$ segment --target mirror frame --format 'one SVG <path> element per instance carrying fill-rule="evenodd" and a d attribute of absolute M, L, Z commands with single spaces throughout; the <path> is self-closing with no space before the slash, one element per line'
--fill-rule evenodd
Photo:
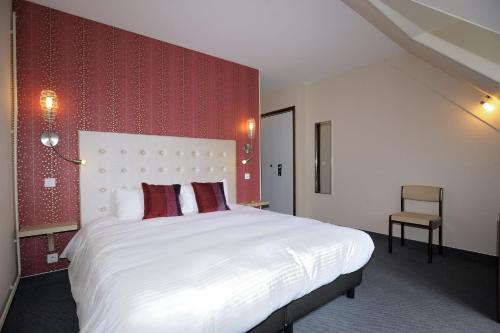
<path fill-rule="evenodd" d="M 321 181 L 320 162 L 319 164 L 320 157 L 321 135 L 321 126 L 326 125 L 330 125 L 330 142 L 332 146 L 332 137 L 331 133 L 332 129 L 332 120 L 327 121 L 315 122 L 315 135 L 314 133 L 315 147 L 315 193 L 322 194 L 332 194 L 332 168 L 332 162 L 330 162 L 330 170 L 329 168 L 330 175 L 330 179 L 331 183 L 329 192 L 321 192 Z M 333 157 L 330 151 L 330 159 Z"/>

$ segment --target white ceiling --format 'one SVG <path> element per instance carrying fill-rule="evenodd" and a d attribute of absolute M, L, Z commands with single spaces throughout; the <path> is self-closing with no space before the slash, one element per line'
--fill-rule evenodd
<path fill-rule="evenodd" d="M 497 33 L 500 33 L 500 0 L 473 0 L 475 1 L 467 0 L 411 0 L 415 2 L 426 6 L 466 21 Z"/>
<path fill-rule="evenodd" d="M 400 47 L 339 0 L 150 0 L 146 1 L 130 0 L 32 0 L 34 2 L 73 14 L 192 49 L 259 69 L 261 73 L 262 90 L 276 89 L 297 82 L 309 82 L 337 74 L 344 71 L 378 61 L 403 51 Z"/>

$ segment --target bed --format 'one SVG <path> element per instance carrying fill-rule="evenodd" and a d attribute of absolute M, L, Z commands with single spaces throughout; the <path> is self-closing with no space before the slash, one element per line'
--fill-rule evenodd
<path fill-rule="evenodd" d="M 81 332 L 269 332 L 292 331 L 294 321 L 334 298 L 345 293 L 352 297 L 354 289 L 361 282 L 362 270 L 371 257 L 374 247 L 371 238 L 365 232 L 321 222 L 233 204 L 228 211 L 143 220 L 119 220 L 98 207 L 107 207 L 109 199 L 101 189 L 117 185 L 112 182 L 136 181 L 134 177 L 123 178 L 110 176 L 100 179 L 111 183 L 102 186 L 95 178 L 103 168 L 120 170 L 120 163 L 114 158 L 104 157 L 105 153 L 128 143 L 121 136 L 95 133 L 80 133 L 80 155 L 95 164 L 81 173 L 80 182 L 81 190 L 82 222 L 80 229 L 62 254 L 70 260 L 69 275 L 73 296 L 77 304 L 77 310 Z M 221 170 L 231 182 L 235 167 L 231 161 L 235 153 L 230 143 L 209 142 L 209 148 L 200 148 L 200 154 L 190 154 L 197 165 L 208 164 L 201 167 L 190 165 L 186 160 L 183 169 L 207 170 L 207 174 L 198 177 L 220 178 L 213 170 Z M 145 177 L 135 157 L 126 167 L 131 170 L 138 169 L 136 177 Z M 193 177 L 179 172 L 179 162 L 169 161 L 177 177 Z M 212 159 L 214 155 L 228 158 L 225 166 L 217 165 Z M 159 166 L 150 160 L 147 165 L 150 170 Z M 206 156 L 207 162 L 200 161 L 200 155 Z M 186 151 L 191 151 L 191 147 L 180 145 Z M 229 185 L 230 191 L 235 188 L 234 183 Z M 131 137 L 136 145 L 139 138 Z M 153 143 L 141 142 L 145 147 Z M 151 147 L 148 152 L 159 150 Z"/>

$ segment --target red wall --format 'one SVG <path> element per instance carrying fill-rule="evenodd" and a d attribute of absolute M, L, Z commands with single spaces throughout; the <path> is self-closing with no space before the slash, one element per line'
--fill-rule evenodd
<path fill-rule="evenodd" d="M 39 136 L 47 127 L 41 116 L 39 101 L 40 90 L 53 89 L 58 94 L 60 106 L 55 123 L 55 131 L 59 134 L 61 141 L 58 148 L 67 155 L 76 158 L 78 149 L 77 130 L 86 130 L 224 139 L 236 139 L 238 160 L 244 159 L 241 148 L 247 141 L 245 125 L 249 116 L 259 120 L 259 74 L 257 70 L 200 53 L 24 1 L 16 1 L 15 6 L 17 17 L 17 63 L 19 118 L 18 149 L 19 220 L 21 228 L 27 225 L 75 220 L 79 220 L 79 186 L 78 167 L 62 160 L 40 143 Z M 57 264 L 46 264 L 47 244 L 46 237 L 32 237 L 21 240 L 22 275 L 30 275 L 66 267 L 67 261 L 61 261 Z M 255 143 L 255 157 L 247 166 L 237 163 L 237 200 L 242 201 L 259 199 L 259 139 Z M 74 233 L 56 234 L 56 250 L 60 253 Z M 57 188 L 49 189 L 42 187 L 45 177 L 57 177 Z M 252 180 L 243 180 L 244 171 L 252 174 Z"/>

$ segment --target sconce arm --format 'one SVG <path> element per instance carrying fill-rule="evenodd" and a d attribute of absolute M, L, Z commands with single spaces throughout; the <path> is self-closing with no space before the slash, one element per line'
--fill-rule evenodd
<path fill-rule="evenodd" d="M 69 159 L 62 155 L 55 147 L 56 146 L 50 145 L 49 148 L 50 148 L 61 158 L 68 162 L 70 162 L 79 165 L 84 164 L 82 160 L 78 159 Z"/>

